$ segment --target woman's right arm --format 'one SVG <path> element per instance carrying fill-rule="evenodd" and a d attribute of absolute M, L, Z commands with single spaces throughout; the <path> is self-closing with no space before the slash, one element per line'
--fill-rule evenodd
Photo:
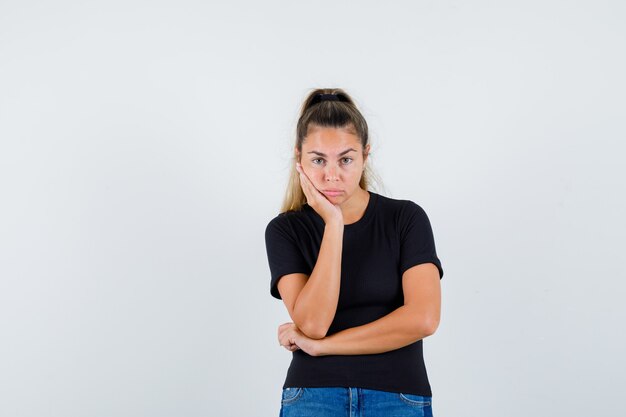
<path fill-rule="evenodd" d="M 326 224 L 317 261 L 310 276 L 300 273 L 285 275 L 279 280 L 277 287 L 291 317 L 296 326 L 307 336 L 314 339 L 321 339 L 325 336 L 335 316 L 339 295 L 341 268 L 341 260 L 343 233 L 343 223 L 338 224 Z"/>
<path fill-rule="evenodd" d="M 310 276 L 300 273 L 286 275 L 281 278 L 277 285 L 280 294 L 294 323 L 307 336 L 314 339 L 320 339 L 325 337 L 336 313 L 339 295 L 341 271 L 341 259 L 344 227 L 341 209 L 330 202 L 316 189 L 298 165 L 302 188 L 307 198 L 307 203 L 324 219 L 325 227 L 316 264 Z"/>

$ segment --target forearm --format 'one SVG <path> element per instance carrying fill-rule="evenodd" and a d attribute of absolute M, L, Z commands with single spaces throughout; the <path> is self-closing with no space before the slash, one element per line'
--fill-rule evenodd
<path fill-rule="evenodd" d="M 306 284 L 300 292 L 294 306 L 294 320 L 300 329 L 310 337 L 317 338 L 324 337 L 334 318 L 338 302 L 341 279 L 341 264 L 344 223 L 326 224 L 315 267 L 309 277 Z"/>
<path fill-rule="evenodd" d="M 413 343 L 432 334 L 436 325 L 415 311 L 415 309 L 405 305 L 400 307 L 382 318 L 364 325 L 351 328 L 338 332 L 319 341 L 318 350 L 318 355 L 343 355 L 376 354 L 398 349 Z"/>

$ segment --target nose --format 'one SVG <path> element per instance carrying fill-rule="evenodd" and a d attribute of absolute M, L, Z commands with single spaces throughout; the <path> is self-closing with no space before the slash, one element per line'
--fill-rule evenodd
<path fill-rule="evenodd" d="M 338 179 L 337 168 L 329 163 L 325 171 L 325 180 L 328 181 L 337 181 Z"/>

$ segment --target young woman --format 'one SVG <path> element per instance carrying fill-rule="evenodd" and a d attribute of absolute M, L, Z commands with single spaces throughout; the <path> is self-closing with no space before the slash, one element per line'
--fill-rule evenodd
<path fill-rule="evenodd" d="M 432 395 L 423 358 L 422 340 L 436 331 L 440 318 L 440 281 L 443 271 L 437 255 L 431 226 L 425 211 L 413 201 L 393 199 L 368 191 L 368 160 L 369 149 L 367 123 L 347 93 L 340 89 L 319 89 L 311 92 L 303 103 L 297 127 L 294 165 L 281 213 L 268 223 L 265 233 L 266 246 L 271 274 L 270 294 L 283 301 L 293 322 L 282 324 L 278 330 L 278 340 L 293 356 L 282 391 L 281 416 L 362 416 L 374 417 L 381 416 L 432 416 Z"/>

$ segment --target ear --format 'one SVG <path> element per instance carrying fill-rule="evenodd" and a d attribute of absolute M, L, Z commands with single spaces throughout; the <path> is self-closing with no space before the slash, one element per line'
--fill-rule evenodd
<path fill-rule="evenodd" d="M 296 160 L 296 161 L 300 162 L 301 157 L 301 153 L 300 152 L 297 148 L 298 147 L 294 147 L 294 156 Z"/>
<path fill-rule="evenodd" d="M 364 164 L 367 159 L 369 155 L 370 149 L 370 144 L 367 144 L 364 149 L 363 154 L 363 158 Z"/>

